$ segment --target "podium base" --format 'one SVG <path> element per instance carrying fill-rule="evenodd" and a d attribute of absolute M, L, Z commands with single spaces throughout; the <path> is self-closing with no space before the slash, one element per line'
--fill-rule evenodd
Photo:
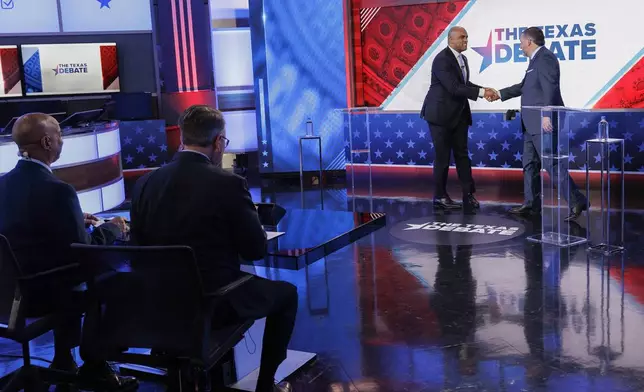
<path fill-rule="evenodd" d="M 588 247 L 588 251 L 592 252 L 601 253 L 607 256 L 610 255 L 622 252 L 624 251 L 624 247 L 622 246 L 618 246 L 605 244 L 601 244 L 593 245 Z"/>
<path fill-rule="evenodd" d="M 544 233 L 535 235 L 527 237 L 528 240 L 532 242 L 547 244 L 561 247 L 566 248 L 582 244 L 588 241 L 586 238 L 574 236 L 569 235 L 560 233 L 552 232 L 546 232 Z"/>

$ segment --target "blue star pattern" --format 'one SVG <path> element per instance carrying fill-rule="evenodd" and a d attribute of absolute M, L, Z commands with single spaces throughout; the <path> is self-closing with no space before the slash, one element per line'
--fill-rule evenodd
<path fill-rule="evenodd" d="M 97 0 L 100 4 L 100 8 L 111 8 L 109 4 L 112 0 Z"/>
<path fill-rule="evenodd" d="M 435 155 L 435 150 L 427 124 L 415 112 L 397 113 L 380 112 L 378 116 L 369 112 L 370 146 L 367 142 L 366 114 L 364 113 L 352 114 L 352 130 L 345 126 L 345 147 L 347 155 L 347 163 L 366 163 L 390 165 L 417 165 L 432 166 Z M 597 125 L 602 115 L 606 117 L 610 127 L 610 137 L 624 139 L 625 143 L 624 160 L 625 170 L 632 172 L 644 171 L 644 113 L 610 112 L 580 112 L 568 117 L 565 136 L 560 136 L 559 140 L 567 151 L 570 170 L 586 170 L 586 140 L 595 138 L 597 133 Z M 468 132 L 469 154 L 473 167 L 502 168 L 522 168 L 523 146 L 523 135 L 519 116 L 511 121 L 504 121 L 504 113 L 473 113 L 473 123 Z M 609 149 L 611 158 L 607 166 L 614 170 L 620 170 L 621 147 L 617 144 L 612 144 Z M 591 170 L 599 170 L 601 158 L 599 146 L 595 144 L 590 146 L 589 163 Z M 347 124 L 349 114 L 345 113 L 344 120 Z M 353 146 L 353 154 L 349 153 L 350 146 Z"/>
<path fill-rule="evenodd" d="M 164 120 L 148 120 L 146 121 L 124 121 L 120 122 L 121 152 L 122 162 L 124 170 L 132 169 L 155 168 L 163 165 L 171 159 L 168 154 L 168 150 Z"/>

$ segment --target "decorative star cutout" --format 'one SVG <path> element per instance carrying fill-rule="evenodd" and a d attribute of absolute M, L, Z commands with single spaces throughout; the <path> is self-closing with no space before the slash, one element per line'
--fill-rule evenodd
<path fill-rule="evenodd" d="M 629 140 L 632 141 L 632 139 L 633 133 L 627 132 L 626 131 L 623 135 L 623 137 L 625 140 Z"/>
<path fill-rule="evenodd" d="M 415 123 L 410 119 L 410 121 L 409 119 L 407 123 L 408 127 L 409 128 L 413 128 Z"/>
<path fill-rule="evenodd" d="M 424 139 L 426 134 L 426 132 L 424 131 L 419 131 L 421 132 L 417 132 L 419 136 L 419 138 L 420 138 Z"/>
<path fill-rule="evenodd" d="M 506 169 L 511 167 L 507 162 L 506 160 L 503 165 L 501 167 Z"/>
<path fill-rule="evenodd" d="M 132 143 L 132 138 L 129 137 L 125 137 L 124 140 L 124 144 L 128 145 Z"/>
<path fill-rule="evenodd" d="M 385 120 L 385 124 L 384 122 L 386 128 L 391 128 L 392 122 L 388 120 L 386 122 Z"/>
<path fill-rule="evenodd" d="M 126 157 L 126 163 L 130 164 L 133 163 L 134 158 L 130 155 L 128 154 Z"/>
<path fill-rule="evenodd" d="M 137 153 L 143 153 L 145 149 L 143 146 L 139 145 L 138 145 L 136 149 L 137 151 Z"/>
<path fill-rule="evenodd" d="M 479 167 L 486 167 L 485 162 L 484 164 L 481 160 L 476 166 Z"/>
<path fill-rule="evenodd" d="M 503 121 L 502 123 L 502 127 L 508 129 L 509 129 L 510 123 L 509 121 Z"/>
<path fill-rule="evenodd" d="M 485 145 L 486 144 L 481 141 L 477 142 L 479 143 L 476 143 L 477 146 L 479 150 L 480 150 L 484 149 Z"/>
<path fill-rule="evenodd" d="M 521 161 L 522 159 L 522 153 L 518 151 L 514 154 L 515 161 Z"/>
<path fill-rule="evenodd" d="M 488 133 L 488 134 L 490 138 L 491 141 L 491 139 L 495 139 L 498 137 L 496 137 L 497 135 L 497 131 L 496 133 L 494 129 L 492 131 Z"/>
<path fill-rule="evenodd" d="M 402 159 L 404 155 L 404 152 L 403 151 L 399 149 L 396 153 L 397 154 L 397 158 L 398 158 Z"/>
<path fill-rule="evenodd" d="M 415 161 L 414 162 L 411 158 L 407 163 L 407 165 L 414 165 L 416 164 Z"/>
<path fill-rule="evenodd" d="M 468 129 L 468 139 L 472 139 L 473 133 L 472 131 Z"/>
<path fill-rule="evenodd" d="M 570 151 L 568 158 L 569 162 L 575 162 L 576 156 L 571 152 Z"/>
<path fill-rule="evenodd" d="M 382 153 L 379 149 L 374 152 L 377 158 L 381 158 L 382 157 Z"/>
<path fill-rule="evenodd" d="M 267 151 L 263 151 L 262 154 L 262 156 L 268 156 L 268 152 Z"/>
<path fill-rule="evenodd" d="M 402 138 L 404 133 L 404 131 L 403 133 L 400 129 L 395 133 L 397 136 L 397 138 Z"/>
<path fill-rule="evenodd" d="M 421 150 L 418 154 L 420 158 L 421 159 L 425 159 L 427 154 L 428 153 L 424 152 L 424 150 Z"/>
<path fill-rule="evenodd" d="M 393 142 L 392 143 L 389 139 L 384 143 L 386 144 L 386 148 L 392 148 Z"/>
<path fill-rule="evenodd" d="M 643 142 L 638 146 L 638 150 L 640 150 L 637 152 L 641 152 L 644 151 L 644 142 Z"/>
<path fill-rule="evenodd" d="M 414 143 L 411 139 L 407 142 L 408 148 L 414 148 L 415 144 L 415 141 Z"/>
<path fill-rule="evenodd" d="M 508 152 L 510 148 L 510 144 L 506 141 L 508 140 L 504 141 L 501 146 L 502 146 L 502 151 L 508 150 Z"/>
<path fill-rule="evenodd" d="M 495 153 L 495 151 L 491 151 L 493 152 L 488 154 L 488 155 L 491 161 L 492 160 L 496 160 L 498 155 L 498 154 Z"/>
<path fill-rule="evenodd" d="M 613 143 L 609 144 L 609 151 L 612 152 L 616 152 L 618 148 L 619 147 L 617 143 Z"/>
<path fill-rule="evenodd" d="M 601 154 L 598 153 L 595 157 L 594 155 L 595 163 L 597 163 L 601 162 L 602 158 Z"/>
<path fill-rule="evenodd" d="M 267 168 L 269 166 L 268 162 L 264 162 L 263 165 L 264 168 Z"/>
<path fill-rule="evenodd" d="M 485 124 L 486 123 L 481 120 L 480 120 L 475 124 L 477 124 L 477 128 L 483 128 Z"/>
<path fill-rule="evenodd" d="M 153 152 L 148 158 L 150 162 L 156 162 L 157 157 Z"/>
<path fill-rule="evenodd" d="M 97 0 L 100 4 L 100 9 L 105 8 L 111 8 L 109 4 L 112 0 Z"/>
<path fill-rule="evenodd" d="M 626 164 L 632 164 L 633 157 L 630 156 L 630 154 L 626 154 L 624 158 L 625 165 Z"/>
<path fill-rule="evenodd" d="M 390 160 L 392 159 L 388 159 L 385 163 L 385 164 L 390 165 L 394 164 L 392 163 L 394 162 Z"/>
<path fill-rule="evenodd" d="M 382 132 L 377 129 L 374 133 L 374 137 L 376 138 L 380 138 L 382 134 Z"/>
<path fill-rule="evenodd" d="M 168 145 L 163 144 L 162 143 L 159 147 L 160 150 L 164 152 L 166 152 L 168 147 L 166 146 Z"/>
<path fill-rule="evenodd" d="M 515 140 L 518 140 L 522 139 L 522 132 L 521 130 L 517 130 L 514 134 L 515 138 Z"/>
<path fill-rule="evenodd" d="M 153 144 L 151 143 L 155 143 L 156 139 L 156 137 L 152 135 L 149 135 L 147 139 L 148 143 Z"/>

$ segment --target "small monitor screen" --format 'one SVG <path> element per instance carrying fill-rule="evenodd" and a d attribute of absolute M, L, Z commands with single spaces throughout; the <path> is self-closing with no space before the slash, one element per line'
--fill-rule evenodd
<path fill-rule="evenodd" d="M 0 97 L 13 97 L 22 96 L 22 88 L 21 81 L 20 64 L 17 46 L 12 45 L 10 46 L 0 46 Z"/>
<path fill-rule="evenodd" d="M 26 96 L 45 95 L 50 95 L 115 93 L 120 91 L 117 48 L 115 43 L 84 43 L 82 44 L 57 44 L 25 45 L 21 46 L 25 83 Z"/>

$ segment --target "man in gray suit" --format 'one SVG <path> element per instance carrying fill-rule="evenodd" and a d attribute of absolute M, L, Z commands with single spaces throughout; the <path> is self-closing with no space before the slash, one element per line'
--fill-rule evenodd
<path fill-rule="evenodd" d="M 541 191 L 540 179 L 542 142 L 546 150 L 558 151 L 557 140 L 558 124 L 565 121 L 564 114 L 553 112 L 551 117 L 541 116 L 541 110 L 524 108 L 532 106 L 564 106 L 560 88 L 560 71 L 558 59 L 550 50 L 544 47 L 545 41 L 543 31 L 536 27 L 530 27 L 522 33 L 520 39 L 522 51 L 530 60 L 526 73 L 521 83 L 503 89 L 489 100 L 501 99 L 503 101 L 521 96 L 522 122 L 524 141 L 523 161 L 524 181 L 524 204 L 513 208 L 509 212 L 520 215 L 539 215 L 541 211 L 540 199 Z M 556 159 L 544 160 L 545 168 L 570 206 L 570 214 L 565 221 L 576 220 L 588 207 L 587 199 L 579 190 L 567 171 L 559 165 Z"/>

